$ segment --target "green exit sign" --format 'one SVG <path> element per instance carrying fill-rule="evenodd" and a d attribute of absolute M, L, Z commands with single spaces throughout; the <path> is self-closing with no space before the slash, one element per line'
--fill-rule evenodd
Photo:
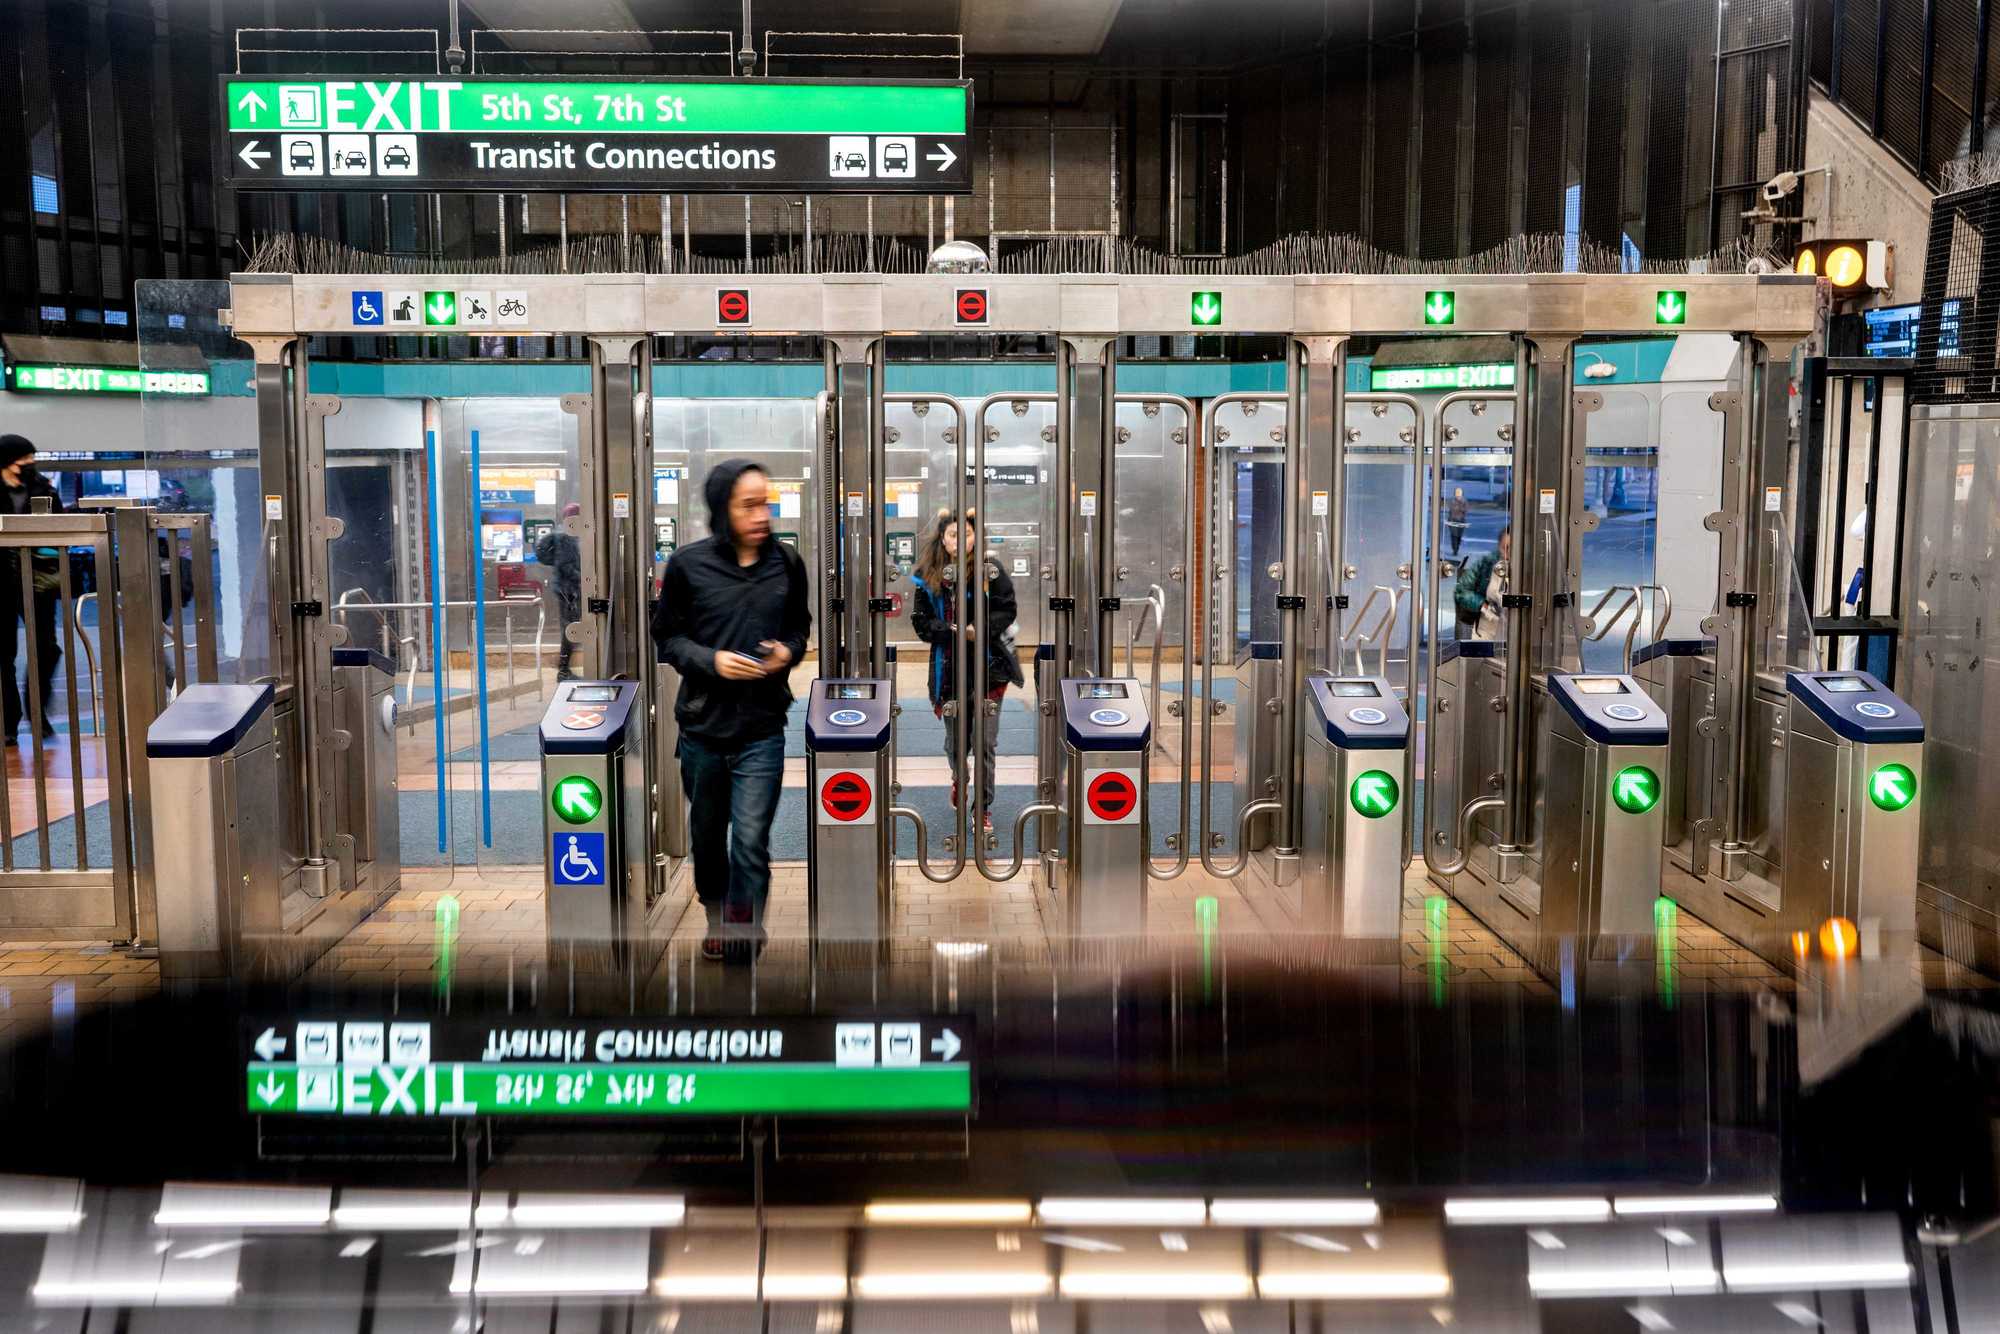
<path fill-rule="evenodd" d="M 1190 324 L 1197 327 L 1214 326 L 1221 324 L 1223 307 L 1221 291 L 1193 291 L 1190 304 Z"/>
<path fill-rule="evenodd" d="M 1686 322 L 1687 310 L 1687 294 L 1685 290 L 1660 290 L 1656 293 L 1655 312 L 1656 323 L 1660 325 L 1681 325 Z"/>
<path fill-rule="evenodd" d="M 205 371 L 146 370 L 137 368 L 54 364 L 14 363 L 5 368 L 5 386 L 17 392 L 84 394 L 139 394 L 185 396 L 201 396 L 210 393 L 210 375 Z"/>
<path fill-rule="evenodd" d="M 1450 290 L 1430 290 L 1425 293 L 1423 312 L 1425 326 L 1448 326 L 1455 324 L 1455 293 Z"/>

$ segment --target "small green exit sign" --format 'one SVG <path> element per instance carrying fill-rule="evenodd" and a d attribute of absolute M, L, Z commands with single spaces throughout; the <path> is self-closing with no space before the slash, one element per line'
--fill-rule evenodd
<path fill-rule="evenodd" d="M 1681 325 L 1685 323 L 1687 312 L 1686 290 L 1659 290 L 1656 294 L 1655 315 L 1656 323 L 1662 325 Z"/>
<path fill-rule="evenodd" d="M 1220 325 L 1222 318 L 1222 292 L 1212 290 L 1191 292 L 1190 323 L 1198 327 Z"/>
<path fill-rule="evenodd" d="M 1424 307 L 1424 322 L 1426 326 L 1441 326 L 1455 324 L 1455 292 L 1448 290 L 1431 290 L 1426 292 Z"/>

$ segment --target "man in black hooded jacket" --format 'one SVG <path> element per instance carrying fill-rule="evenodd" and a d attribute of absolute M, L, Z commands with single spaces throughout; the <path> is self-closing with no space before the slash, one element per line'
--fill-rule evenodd
<path fill-rule="evenodd" d="M 770 877 L 769 830 L 781 795 L 784 767 L 784 725 L 792 700 L 786 674 L 804 653 L 811 616 L 805 566 L 797 553 L 771 536 L 768 480 L 761 467 L 734 459 L 712 469 L 704 485 L 712 535 L 678 549 L 667 566 L 651 625 L 659 659 L 673 666 L 682 678 L 675 710 L 684 787 L 691 806 L 690 835 L 696 893 L 709 917 L 703 955 L 720 960 L 732 942 L 747 959 L 751 941 L 760 940 Z"/>

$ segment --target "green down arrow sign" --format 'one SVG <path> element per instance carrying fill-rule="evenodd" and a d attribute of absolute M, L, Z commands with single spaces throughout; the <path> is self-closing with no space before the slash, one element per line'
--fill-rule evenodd
<path fill-rule="evenodd" d="M 596 819 L 602 808 L 602 795 L 598 785 L 588 778 L 574 774 L 558 781 L 552 794 L 552 806 L 556 814 L 567 823 L 584 824 Z"/>
<path fill-rule="evenodd" d="M 1191 324 L 1197 326 L 1215 326 L 1221 322 L 1222 312 L 1222 292 L 1210 290 L 1191 293 L 1190 316 Z"/>

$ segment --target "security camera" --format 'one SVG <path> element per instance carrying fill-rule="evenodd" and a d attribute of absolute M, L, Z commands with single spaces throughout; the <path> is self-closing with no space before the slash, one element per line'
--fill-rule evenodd
<path fill-rule="evenodd" d="M 1765 183 L 1761 188 L 1762 197 L 1767 201 L 1774 204 L 1799 190 L 1802 180 L 1802 173 L 1789 170 L 1778 174 Z"/>

